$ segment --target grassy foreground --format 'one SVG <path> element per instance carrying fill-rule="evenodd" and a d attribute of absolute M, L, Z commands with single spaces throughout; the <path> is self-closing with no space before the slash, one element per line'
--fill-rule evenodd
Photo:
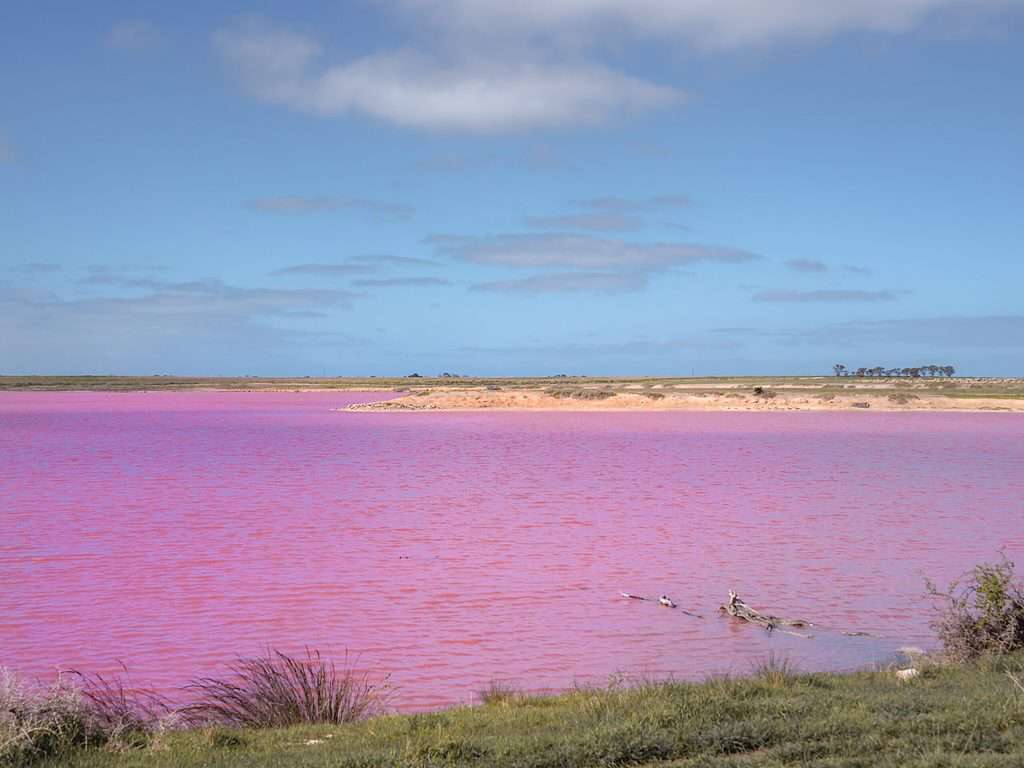
<path fill-rule="evenodd" d="M 273 730 L 214 729 L 163 733 L 147 748 L 117 753 L 99 749 L 63 756 L 41 765 L 74 767 L 215 768 L 241 766 L 260 768 L 407 766 L 515 766 L 521 768 L 573 768 L 577 766 L 1024 766 L 1024 693 L 1006 672 L 1020 680 L 1024 657 L 1018 655 L 973 665 L 925 668 L 916 679 L 902 683 L 890 672 L 798 675 L 781 665 L 768 665 L 752 678 L 712 680 L 701 684 L 674 683 L 608 690 L 582 690 L 547 698 L 500 694 L 489 697 L 487 704 L 427 714 L 385 716 L 346 726 L 304 726 Z"/>

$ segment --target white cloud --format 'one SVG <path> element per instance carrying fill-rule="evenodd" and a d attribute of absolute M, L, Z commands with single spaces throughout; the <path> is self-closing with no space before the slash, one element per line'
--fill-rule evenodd
<path fill-rule="evenodd" d="M 993 12 L 1024 7 L 1024 0 L 516 0 L 394 0 L 389 3 L 406 38 L 400 45 L 356 58 L 334 62 L 316 39 L 254 19 L 241 20 L 216 33 L 213 43 L 247 92 L 261 101 L 323 116 L 357 114 L 416 129 L 486 133 L 597 124 L 628 115 L 670 108 L 685 102 L 684 94 L 673 85 L 653 83 L 600 63 L 598 51 L 613 50 L 620 61 L 624 50 L 637 44 L 724 51 L 796 41 L 825 40 L 846 32 L 905 33 L 937 19 L 955 19 L 960 28 L 972 21 L 998 19 Z"/>
<path fill-rule="evenodd" d="M 252 20 L 223 29 L 215 35 L 216 47 L 249 93 L 260 100 L 320 115 L 362 114 L 408 127 L 488 133 L 605 122 L 614 116 L 669 107 L 681 103 L 684 97 L 676 89 L 643 81 L 593 63 L 546 61 L 530 58 L 474 56 L 449 60 L 408 50 L 382 52 L 333 66 L 318 65 L 323 50 L 315 40 Z"/>
<path fill-rule="evenodd" d="M 443 20 L 444 26 L 459 28 L 462 38 L 539 35 L 550 40 L 567 40 L 577 46 L 582 38 L 605 42 L 611 34 L 630 33 L 637 36 L 679 39 L 701 49 L 725 49 L 803 39 L 820 39 L 848 31 L 873 31 L 896 33 L 912 29 L 937 13 L 952 11 L 978 14 L 1003 7 L 1021 6 L 1021 0 L 516 0 L 401 0 L 402 9 L 420 13 L 424 20 Z"/>

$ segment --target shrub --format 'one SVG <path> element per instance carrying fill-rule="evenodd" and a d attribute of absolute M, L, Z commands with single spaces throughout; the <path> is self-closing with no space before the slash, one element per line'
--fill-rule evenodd
<path fill-rule="evenodd" d="M 41 758 L 62 754 L 75 747 L 86 745 L 96 736 L 93 732 L 87 707 L 79 692 L 60 679 L 51 686 L 30 685 L 20 680 L 7 670 L 0 668 L 0 766 L 20 766 Z"/>
<path fill-rule="evenodd" d="M 768 399 L 776 398 L 777 393 L 771 390 L 766 389 L 761 386 L 755 386 L 753 389 L 753 394 L 757 397 Z"/>
<path fill-rule="evenodd" d="M 356 721 L 378 713 L 383 708 L 389 689 L 386 679 L 380 684 L 370 682 L 366 674 L 359 673 L 347 666 L 339 670 L 332 661 L 324 660 L 318 651 L 306 649 L 304 657 L 292 657 L 278 650 L 269 650 L 262 656 L 239 660 L 230 667 L 231 678 L 199 678 L 188 687 L 198 695 L 199 701 L 182 711 L 192 725 L 208 724 L 257 728 L 283 727 L 305 723 L 341 724 Z"/>
<path fill-rule="evenodd" d="M 905 404 L 913 400 L 920 399 L 917 395 L 909 393 L 894 393 L 888 395 L 888 399 L 893 402 L 899 404 Z"/>
<path fill-rule="evenodd" d="M 941 601 L 938 615 L 932 625 L 943 646 L 944 655 L 949 661 L 964 662 L 987 656 L 1001 656 L 1024 648 L 1024 591 L 1019 583 L 1014 582 L 1014 563 L 1003 556 L 999 563 L 977 565 L 971 572 L 952 584 L 946 591 L 941 591 L 929 582 L 927 587 L 931 596 Z"/>
<path fill-rule="evenodd" d="M 557 398 L 561 398 L 585 400 L 602 400 L 610 398 L 616 395 L 614 391 L 607 389 L 591 389 L 579 387 L 577 388 L 553 388 L 546 390 L 547 394 Z"/>
<path fill-rule="evenodd" d="M 25 683 L 7 671 L 0 669 L 0 766 L 25 765 L 35 760 L 63 754 L 74 748 L 89 746 L 125 749 L 148 745 L 152 735 L 166 726 L 173 712 L 166 700 L 153 693 L 131 689 L 125 683 L 126 677 L 106 678 L 100 675 L 88 675 L 72 672 L 48 686 Z"/>

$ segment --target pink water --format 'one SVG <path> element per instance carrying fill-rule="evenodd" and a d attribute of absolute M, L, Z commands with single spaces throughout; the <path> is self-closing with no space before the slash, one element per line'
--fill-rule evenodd
<path fill-rule="evenodd" d="M 430 707 L 465 701 L 494 677 L 531 689 L 557 689 L 618 674 L 700 678 L 714 671 L 742 672 L 771 650 L 790 657 L 806 669 L 844 669 L 886 659 L 901 644 L 931 644 L 928 603 L 920 601 L 925 577 L 946 580 L 1005 547 L 1009 555 L 1024 555 L 1024 418 L 1011 414 L 868 413 L 361 413 L 330 410 L 379 396 L 351 393 L 0 393 L 0 664 L 29 675 L 50 676 L 58 666 L 110 672 L 122 660 L 137 680 L 171 691 L 195 675 L 221 671 L 226 662 L 270 645 L 296 650 L 308 644 L 339 656 L 348 648 L 368 668 L 391 672 L 402 708 Z M 820 627 L 812 640 L 772 634 L 722 618 L 715 612 L 730 587 L 763 609 L 810 618 L 829 628 L 869 631 L 881 639 L 847 637 Z M 671 597 L 705 619 L 619 597 L 620 590 Z"/>

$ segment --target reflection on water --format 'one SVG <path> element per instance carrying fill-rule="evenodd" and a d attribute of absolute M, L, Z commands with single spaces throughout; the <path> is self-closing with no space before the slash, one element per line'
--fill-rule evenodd
<path fill-rule="evenodd" d="M 339 413 L 330 409 L 380 396 L 348 393 L 185 393 L 0 393 L 0 665 L 47 677 L 60 665 L 107 672 L 124 660 L 136 679 L 170 689 L 269 645 L 296 650 L 308 644 L 339 656 L 348 648 L 365 667 L 392 672 L 400 706 L 419 708 L 468 700 L 493 677 L 538 690 L 604 680 L 612 673 L 699 678 L 716 671 L 743 672 L 772 650 L 808 668 L 847 668 L 884 659 L 901 644 L 929 644 L 929 604 L 921 599 L 925 577 L 949 579 L 1005 546 L 1009 555 L 1024 553 L 1024 419 L 1012 414 L 861 413 Z M 763 610 L 817 620 L 812 640 L 764 632 L 717 615 L 730 587 Z M 655 596 L 665 593 L 703 619 L 619 596 L 621 590 Z M 847 638 L 831 629 L 868 630 L 883 639 Z"/>

